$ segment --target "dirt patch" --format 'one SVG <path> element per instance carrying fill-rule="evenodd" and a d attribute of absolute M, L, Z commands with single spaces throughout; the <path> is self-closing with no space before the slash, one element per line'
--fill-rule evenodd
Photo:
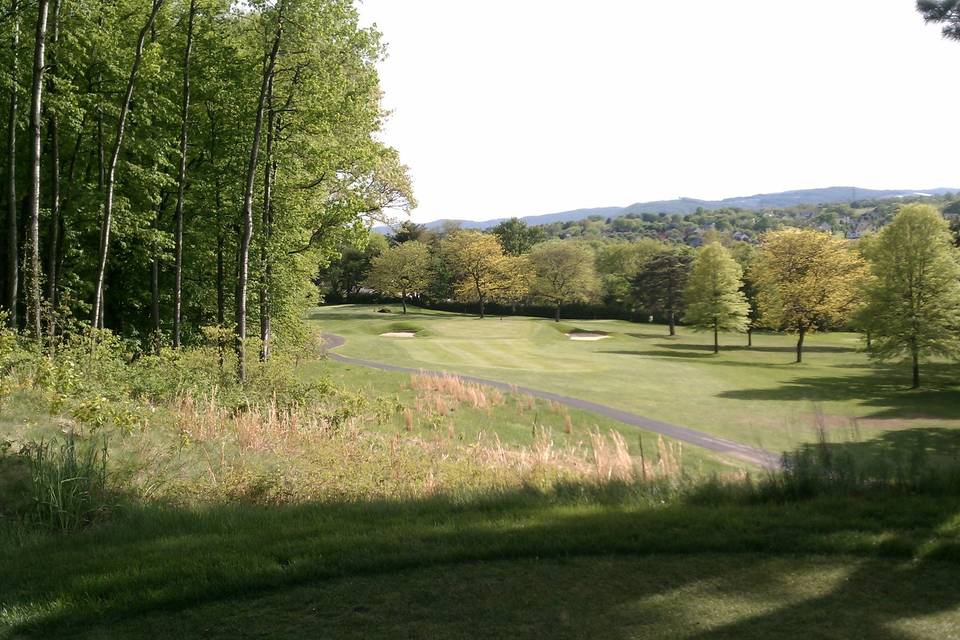
<path fill-rule="evenodd" d="M 610 337 L 609 335 L 600 333 L 577 332 L 567 334 L 570 340 L 579 341 L 597 341 Z"/>
<path fill-rule="evenodd" d="M 416 336 L 415 332 L 409 331 L 397 331 L 395 332 L 389 332 L 380 334 L 381 337 L 398 338 L 412 338 Z"/>

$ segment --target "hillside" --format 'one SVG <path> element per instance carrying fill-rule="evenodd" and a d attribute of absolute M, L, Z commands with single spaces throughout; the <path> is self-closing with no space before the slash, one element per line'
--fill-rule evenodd
<path fill-rule="evenodd" d="M 700 209 L 711 210 L 732 208 L 754 210 L 787 208 L 799 205 L 816 205 L 853 202 L 859 200 L 875 200 L 897 198 L 922 194 L 939 195 L 960 191 L 960 189 L 938 188 L 919 190 L 878 190 L 844 186 L 787 191 L 774 193 L 732 197 L 720 200 L 706 200 L 682 197 L 676 199 L 633 203 L 624 207 L 607 207 L 585 208 L 539 215 L 517 216 L 531 226 L 582 220 L 594 216 L 600 216 L 604 218 L 617 218 L 628 214 L 659 213 L 688 215 Z M 429 222 L 424 225 L 430 229 L 439 229 L 454 223 L 466 229 L 485 229 L 493 227 L 507 218 L 498 218 L 480 221 L 442 219 Z"/>

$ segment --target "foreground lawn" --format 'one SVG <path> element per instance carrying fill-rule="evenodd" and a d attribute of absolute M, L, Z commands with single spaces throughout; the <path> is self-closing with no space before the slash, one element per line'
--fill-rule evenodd
<path fill-rule="evenodd" d="M 406 316 L 376 313 L 372 306 L 347 305 L 319 308 L 309 316 L 318 330 L 344 335 L 348 342 L 337 350 L 344 355 L 413 367 L 455 371 L 587 399 L 772 450 L 783 450 L 814 439 L 817 426 L 825 426 L 835 439 L 884 439 L 881 446 L 894 447 L 915 439 L 913 429 L 940 434 L 938 442 L 952 454 L 960 451 L 960 434 L 955 439 L 953 430 L 960 426 L 960 391 L 954 364 L 927 364 L 923 390 L 910 392 L 907 368 L 873 365 L 863 352 L 859 336 L 847 333 L 817 334 L 809 338 L 804 364 L 793 364 L 793 337 L 760 333 L 754 337 L 754 348 L 746 349 L 744 336 L 724 336 L 722 354 L 711 354 L 709 336 L 681 328 L 679 337 L 669 338 L 662 326 L 604 320 L 561 323 L 527 317 L 489 318 L 415 310 Z M 569 340 L 565 332 L 573 329 L 609 333 L 609 338 L 593 342 Z M 416 338 L 385 338 L 379 334 L 408 328 L 419 332 Z"/>
<path fill-rule="evenodd" d="M 69 536 L 0 530 L 0 637 L 313 638 L 476 637 L 478 631 L 489 637 L 700 638 L 952 638 L 960 627 L 960 594 L 953 583 L 960 563 L 960 503 L 957 499 L 896 496 L 884 498 L 821 498 L 797 504 L 699 504 L 695 498 L 659 506 L 650 494 L 572 489 L 549 495 L 522 492 L 466 502 L 437 498 L 418 501 L 266 507 L 236 505 L 193 510 L 137 509 L 89 531 Z"/>

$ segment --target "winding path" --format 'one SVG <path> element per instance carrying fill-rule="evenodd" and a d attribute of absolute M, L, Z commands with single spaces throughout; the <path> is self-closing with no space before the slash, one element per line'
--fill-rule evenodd
<path fill-rule="evenodd" d="M 634 426 L 748 462 L 766 468 L 778 467 L 781 463 L 781 456 L 771 451 L 720 438 L 701 431 L 652 419 L 616 408 L 582 399 L 516 385 L 504 382 L 465 375 L 455 372 L 427 370 L 365 360 L 342 355 L 331 351 L 345 344 L 345 337 L 333 334 L 322 334 L 325 352 L 328 357 L 338 362 L 392 372 L 432 375 L 455 375 L 465 381 L 495 388 L 505 391 L 521 393 L 591 412 Z"/>

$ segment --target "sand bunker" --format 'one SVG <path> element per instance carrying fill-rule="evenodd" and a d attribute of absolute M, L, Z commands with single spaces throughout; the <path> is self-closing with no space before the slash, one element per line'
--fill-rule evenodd
<path fill-rule="evenodd" d="M 411 331 L 401 331 L 399 332 L 389 332 L 380 334 L 381 337 L 400 338 L 411 338 L 415 337 L 415 333 Z"/>
<path fill-rule="evenodd" d="M 597 333 L 579 332 L 567 334 L 569 339 L 577 341 L 595 341 L 609 338 L 609 335 Z"/>

